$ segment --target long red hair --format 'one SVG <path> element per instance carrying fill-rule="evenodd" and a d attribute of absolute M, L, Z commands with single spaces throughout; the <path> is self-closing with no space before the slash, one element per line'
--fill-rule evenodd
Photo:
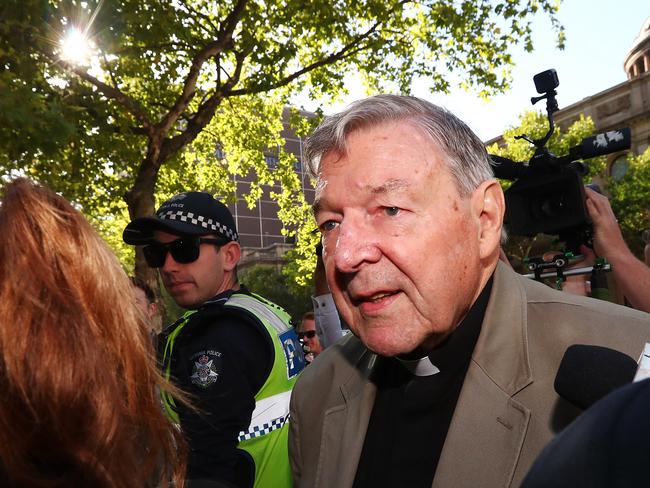
<path fill-rule="evenodd" d="M 167 384 L 157 370 L 145 320 L 138 310 L 129 280 L 115 256 L 82 215 L 67 201 L 50 190 L 21 177 L 6 185 L 0 205 L 0 484 L 20 487 L 59 486 L 134 487 L 167 485 L 173 479 L 179 487 L 184 473 L 184 441 L 162 412 L 157 388 L 175 389 Z"/>

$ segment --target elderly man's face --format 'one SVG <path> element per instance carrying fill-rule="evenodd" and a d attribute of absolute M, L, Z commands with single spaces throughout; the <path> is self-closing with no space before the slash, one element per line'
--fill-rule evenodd
<path fill-rule="evenodd" d="M 328 281 L 338 307 L 353 332 L 374 352 L 387 356 L 408 353 L 418 348 L 427 352 L 440 342 L 455 328 L 476 298 L 494 268 L 498 251 L 498 237 L 487 247 L 481 230 L 483 218 L 477 194 L 462 199 L 435 145 L 419 130 L 406 122 L 385 124 L 352 132 L 347 138 L 347 152 L 343 154 L 328 153 L 322 159 L 318 193 L 314 208 L 324 245 L 323 257 Z M 491 269 L 485 269 L 489 260 Z"/>

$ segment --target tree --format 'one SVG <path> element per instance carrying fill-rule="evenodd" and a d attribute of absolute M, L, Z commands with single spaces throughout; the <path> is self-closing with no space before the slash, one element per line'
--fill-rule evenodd
<path fill-rule="evenodd" d="M 641 238 L 641 234 L 644 229 L 650 228 L 650 147 L 641 155 L 627 157 L 630 164 L 626 174 L 618 181 L 609 180 L 608 190 L 610 194 L 610 202 L 619 222 L 624 237 L 631 250 L 642 260 L 644 244 Z"/>
<path fill-rule="evenodd" d="M 309 287 L 297 287 L 292 284 L 289 278 L 275 268 L 270 266 L 256 265 L 242 273 L 241 280 L 250 290 L 279 305 L 293 318 L 294 322 L 298 323 L 304 313 L 313 309 L 311 299 L 311 295 Z"/>
<path fill-rule="evenodd" d="M 583 180 L 588 183 L 594 178 L 605 184 L 603 190 L 610 195 L 611 204 L 617 216 L 627 242 L 630 247 L 637 255 L 641 255 L 642 245 L 640 238 L 641 231 L 648 226 L 650 200 L 650 151 L 646 151 L 642 156 L 630 157 L 630 170 L 618 183 L 607 176 L 605 156 L 585 160 L 589 171 Z M 503 133 L 504 146 L 500 147 L 495 144 L 487 148 L 489 153 L 506 157 L 515 161 L 525 162 L 531 158 L 535 148 L 528 142 L 522 139 L 515 139 L 519 135 L 526 134 L 535 140 L 544 136 L 548 129 L 547 115 L 534 111 L 526 111 L 520 117 L 518 127 L 512 127 Z M 595 127 L 591 118 L 581 115 L 580 119 L 576 121 L 563 133 L 557 126 L 547 146 L 552 153 L 561 156 L 567 154 L 570 148 L 579 144 L 583 138 L 594 135 Z M 506 248 L 506 253 L 514 259 L 514 265 L 518 268 L 526 257 L 533 255 L 539 255 L 551 248 L 559 249 L 559 243 L 555 243 L 550 236 L 538 235 L 533 238 L 510 236 Z M 502 186 L 506 189 L 512 183 L 501 180 Z"/>
<path fill-rule="evenodd" d="M 95 220 L 111 244 L 120 249 L 120 232 L 127 219 L 153 214 L 155 202 L 185 188 L 203 188 L 223 198 L 233 194 L 233 175 L 256 174 L 256 183 L 248 197 L 251 205 L 261 193 L 260 184 L 277 183 L 283 189 L 276 195 L 284 221 L 290 233 L 307 222 L 306 206 L 279 134 L 282 109 L 298 91 L 316 98 L 335 97 L 343 91 L 346 77 L 360 75 L 370 88 L 408 91 L 413 77 L 428 76 L 433 90 L 448 90 L 454 73 L 463 74 L 464 85 L 479 87 L 482 93 L 504 89 L 508 84 L 511 46 L 521 42 L 531 51 L 531 16 L 539 10 L 549 15 L 562 44 L 564 35 L 554 16 L 557 8 L 554 1 L 497 0 L 490 2 L 411 2 L 403 0 L 342 0 L 334 6 L 330 1 L 252 0 L 147 2 L 139 0 L 7 0 L 0 9 L 0 176 L 18 172 L 38 178 L 81 206 L 85 213 Z M 76 27 L 78 46 L 87 39 L 95 45 L 85 64 L 74 63 L 61 47 L 60 37 Z M 278 147 L 280 163 L 273 172 L 265 165 L 262 150 Z M 138 251 L 135 264 L 136 274 L 153 281 Z M 226 158 L 214 157 L 217 142 Z"/>

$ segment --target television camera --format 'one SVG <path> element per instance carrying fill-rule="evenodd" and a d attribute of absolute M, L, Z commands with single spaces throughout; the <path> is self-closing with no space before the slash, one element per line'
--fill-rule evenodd
<path fill-rule="evenodd" d="M 534 75 L 534 82 L 539 96 L 530 98 L 533 105 L 542 100 L 546 100 L 546 109 L 549 128 L 545 136 L 540 139 L 533 139 L 525 135 L 516 136 L 529 142 L 535 146 L 534 156 L 527 162 L 516 162 L 503 157 L 491 155 L 495 177 L 515 181 L 505 192 L 506 206 L 505 225 L 511 235 L 532 237 L 540 233 L 558 236 L 559 240 L 564 242 L 566 253 L 557 255 L 553 263 L 546 263 L 540 258 L 529 259 L 528 268 L 539 279 L 556 273 L 546 273 L 547 268 L 556 268 L 558 277 L 562 278 L 562 269 L 578 255 L 581 243 L 591 246 L 592 226 L 586 207 L 583 179 L 587 172 L 587 167 L 581 160 L 625 150 L 630 148 L 631 134 L 629 128 L 614 130 L 583 139 L 581 144 L 570 149 L 567 155 L 557 156 L 551 153 L 546 146 L 555 129 L 553 114 L 559 110 L 556 98 L 559 79 L 554 68 Z M 581 269 L 582 273 L 592 272 L 590 268 Z"/>

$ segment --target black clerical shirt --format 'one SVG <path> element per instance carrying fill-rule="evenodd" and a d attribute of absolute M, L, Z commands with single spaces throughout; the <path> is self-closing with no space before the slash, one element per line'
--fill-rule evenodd
<path fill-rule="evenodd" d="M 377 387 L 377 392 L 354 482 L 354 488 L 370 488 L 402 486 L 412 488 L 431 487 L 439 459 L 461 389 L 481 327 L 493 282 L 491 278 L 461 323 L 448 338 L 429 355 L 429 360 L 440 372 L 426 376 L 415 376 L 396 358 L 380 358 L 372 378 Z"/>

